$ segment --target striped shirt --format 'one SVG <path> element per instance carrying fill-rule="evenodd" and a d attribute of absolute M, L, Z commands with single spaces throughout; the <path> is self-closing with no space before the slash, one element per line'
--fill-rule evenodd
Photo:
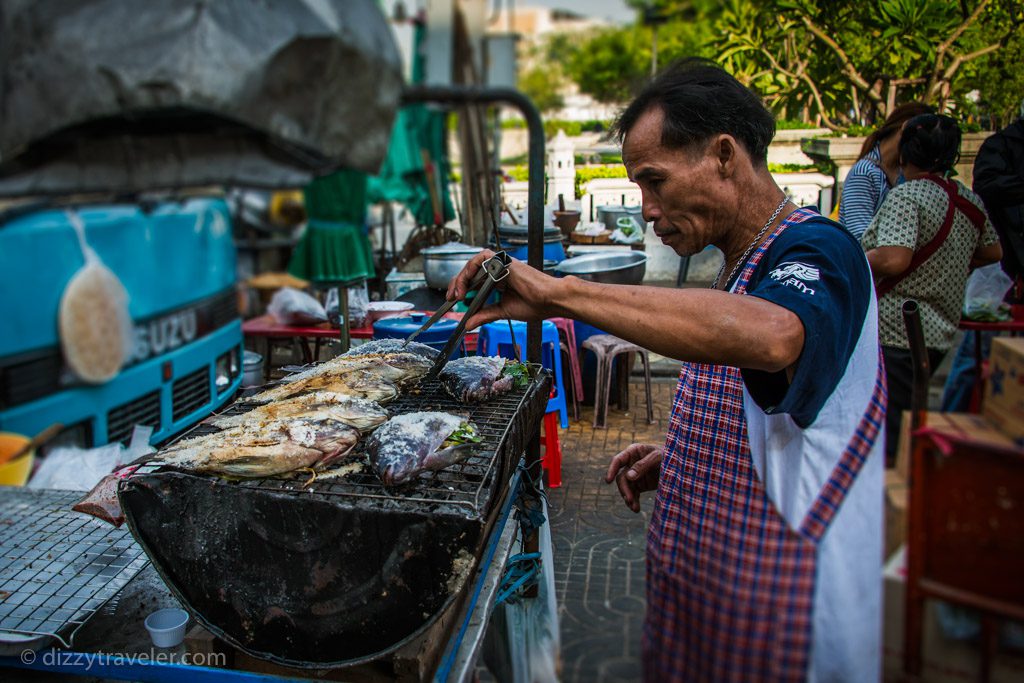
<path fill-rule="evenodd" d="M 870 152 L 854 164 L 843 185 L 839 209 L 839 222 L 859 240 L 866 230 L 872 219 L 881 206 L 889 190 L 886 174 L 881 167 L 881 152 L 877 144 Z"/>

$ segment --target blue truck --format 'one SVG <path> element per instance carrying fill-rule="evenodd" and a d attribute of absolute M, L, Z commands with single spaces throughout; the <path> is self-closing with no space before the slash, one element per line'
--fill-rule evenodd
<path fill-rule="evenodd" d="M 241 384 L 242 334 L 236 294 L 235 254 L 228 208 L 222 198 L 202 197 L 151 204 L 109 204 L 80 206 L 75 209 L 85 227 L 86 240 L 106 266 L 119 278 L 128 293 L 134 340 L 131 355 L 115 378 L 96 386 L 79 381 L 65 365 L 58 332 L 58 312 L 64 287 L 85 262 L 76 234 L 63 207 L 0 217 L 0 392 L 0 430 L 32 435 L 58 421 L 66 427 L 53 444 L 92 447 L 118 441 L 127 443 L 136 424 L 153 427 L 151 443 L 158 443 L 186 428 L 228 401 Z"/>

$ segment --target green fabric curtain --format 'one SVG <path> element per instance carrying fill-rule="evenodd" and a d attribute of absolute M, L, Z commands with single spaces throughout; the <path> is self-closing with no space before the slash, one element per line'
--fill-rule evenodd
<path fill-rule="evenodd" d="M 372 248 L 366 233 L 367 175 L 361 171 L 342 170 L 314 180 L 304 190 L 305 203 L 308 219 L 307 227 L 292 255 L 288 270 L 292 275 L 317 283 L 337 283 L 356 282 L 373 277 L 375 272 Z"/>
<path fill-rule="evenodd" d="M 434 110 L 423 104 L 407 105 L 399 110 L 393 129 L 387 156 L 379 174 L 369 179 L 368 194 L 370 202 L 393 201 L 401 203 L 412 212 L 419 224 L 434 224 L 432 202 L 422 152 L 426 152 L 435 169 L 435 182 L 443 211 L 443 221 L 451 220 L 456 216 L 447 187 L 450 169 L 446 146 L 446 115 L 442 112 Z M 420 84 L 424 77 L 424 60 L 420 47 L 425 31 L 423 26 L 417 24 L 414 37 L 414 57 L 411 81 Z"/>

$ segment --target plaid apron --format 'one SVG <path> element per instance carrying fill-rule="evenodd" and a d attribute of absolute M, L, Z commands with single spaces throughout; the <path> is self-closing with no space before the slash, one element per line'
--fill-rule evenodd
<path fill-rule="evenodd" d="M 648 681 L 804 681 L 809 671 L 817 547 L 871 449 L 884 417 L 885 389 L 881 364 L 872 399 L 840 460 L 798 529 L 791 528 L 767 495 L 752 462 L 746 429 L 742 380 L 739 368 L 695 363 L 683 364 L 673 408 L 654 511 L 648 534 L 647 569 L 647 613 L 643 642 L 644 678 Z M 801 208 L 789 216 L 750 258 L 741 273 L 734 292 L 744 294 L 751 274 L 775 238 L 790 226 L 816 214 Z"/>

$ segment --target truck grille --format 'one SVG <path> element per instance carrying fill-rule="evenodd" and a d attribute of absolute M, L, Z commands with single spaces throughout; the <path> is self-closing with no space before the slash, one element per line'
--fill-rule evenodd
<path fill-rule="evenodd" d="M 172 412 L 174 421 L 181 419 L 209 403 L 211 399 L 209 366 L 205 366 L 190 374 L 176 380 L 173 385 L 173 404 Z"/>
<path fill-rule="evenodd" d="M 131 437 L 135 425 L 145 425 L 153 427 L 154 431 L 159 431 L 161 424 L 161 409 L 160 391 L 156 390 L 115 408 L 109 411 L 107 415 L 107 423 L 108 441 L 112 443 L 120 441 L 126 443 Z"/>

